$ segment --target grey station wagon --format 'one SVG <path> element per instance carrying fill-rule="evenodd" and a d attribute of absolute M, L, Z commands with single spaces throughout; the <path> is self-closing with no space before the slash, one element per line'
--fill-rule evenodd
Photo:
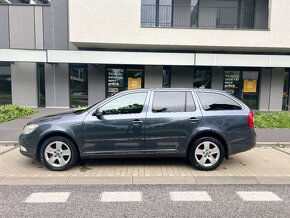
<path fill-rule="evenodd" d="M 20 152 L 24 155 L 38 159 L 48 168 L 52 170 L 65 170 L 73 166 L 79 159 L 113 157 L 186 157 L 193 166 L 200 170 L 212 170 L 216 168 L 230 155 L 248 150 L 255 146 L 256 136 L 254 128 L 254 114 L 245 104 L 232 96 L 222 91 L 202 89 L 144 89 L 121 92 L 98 103 L 84 110 L 75 111 L 43 117 L 28 123 L 24 128 L 19 138 L 20 146 Z"/>

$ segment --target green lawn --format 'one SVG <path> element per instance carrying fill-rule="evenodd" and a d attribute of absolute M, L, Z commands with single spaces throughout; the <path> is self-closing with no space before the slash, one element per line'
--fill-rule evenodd
<path fill-rule="evenodd" d="M 1 105 L 0 108 L 0 123 L 1 123 L 13 120 L 19 118 L 27 116 L 35 113 L 36 111 L 32 109 L 27 107 L 23 107 L 12 105 Z"/>
<path fill-rule="evenodd" d="M 270 112 L 272 113 L 255 112 L 255 128 L 290 128 L 290 112 Z"/>

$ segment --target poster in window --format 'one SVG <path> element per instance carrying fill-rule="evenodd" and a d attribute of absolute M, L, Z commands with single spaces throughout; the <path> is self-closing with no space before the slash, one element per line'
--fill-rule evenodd
<path fill-rule="evenodd" d="M 129 90 L 136 89 L 141 89 L 141 78 L 130 78 L 129 76 L 128 81 L 128 88 Z"/>
<path fill-rule="evenodd" d="M 256 93 L 257 84 L 257 80 L 244 80 L 244 90 L 243 88 L 244 93 Z"/>

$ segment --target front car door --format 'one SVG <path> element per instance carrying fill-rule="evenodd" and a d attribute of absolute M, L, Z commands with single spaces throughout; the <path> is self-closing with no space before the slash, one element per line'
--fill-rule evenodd
<path fill-rule="evenodd" d="M 181 154 L 185 152 L 188 144 L 189 139 L 201 121 L 202 115 L 199 109 L 197 109 L 195 100 L 192 91 L 177 91 L 154 91 L 153 96 L 150 101 L 146 119 L 145 138 L 145 152 L 149 153 L 158 151 L 167 153 L 174 152 L 172 153 L 180 152 Z"/>
<path fill-rule="evenodd" d="M 100 154 L 121 153 L 125 152 L 126 153 L 142 151 L 144 150 L 144 126 L 147 107 L 146 107 L 148 99 L 147 100 L 148 92 L 146 91 L 141 91 L 139 92 L 128 92 L 117 96 L 110 101 L 98 107 L 97 110 L 99 115 L 97 116 L 92 113 L 87 115 L 83 124 L 83 139 L 85 152 L 88 154 Z"/>

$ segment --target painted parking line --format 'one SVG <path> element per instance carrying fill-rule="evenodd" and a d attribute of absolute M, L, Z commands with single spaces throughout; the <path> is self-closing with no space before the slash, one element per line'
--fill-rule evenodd
<path fill-rule="evenodd" d="M 103 202 L 135 202 L 142 201 L 142 192 L 103 192 L 101 195 L 100 201 Z"/>
<path fill-rule="evenodd" d="M 41 192 L 37 193 L 33 193 L 24 201 L 27 203 L 65 203 L 67 200 L 70 194 L 70 192 Z"/>
<path fill-rule="evenodd" d="M 268 191 L 240 191 L 236 193 L 242 200 L 247 201 L 282 201 L 282 199 L 277 196 L 277 195 L 272 192 Z"/>
<path fill-rule="evenodd" d="M 211 197 L 209 195 L 206 191 L 188 191 L 184 192 L 170 192 L 170 199 L 173 201 L 212 201 Z"/>

